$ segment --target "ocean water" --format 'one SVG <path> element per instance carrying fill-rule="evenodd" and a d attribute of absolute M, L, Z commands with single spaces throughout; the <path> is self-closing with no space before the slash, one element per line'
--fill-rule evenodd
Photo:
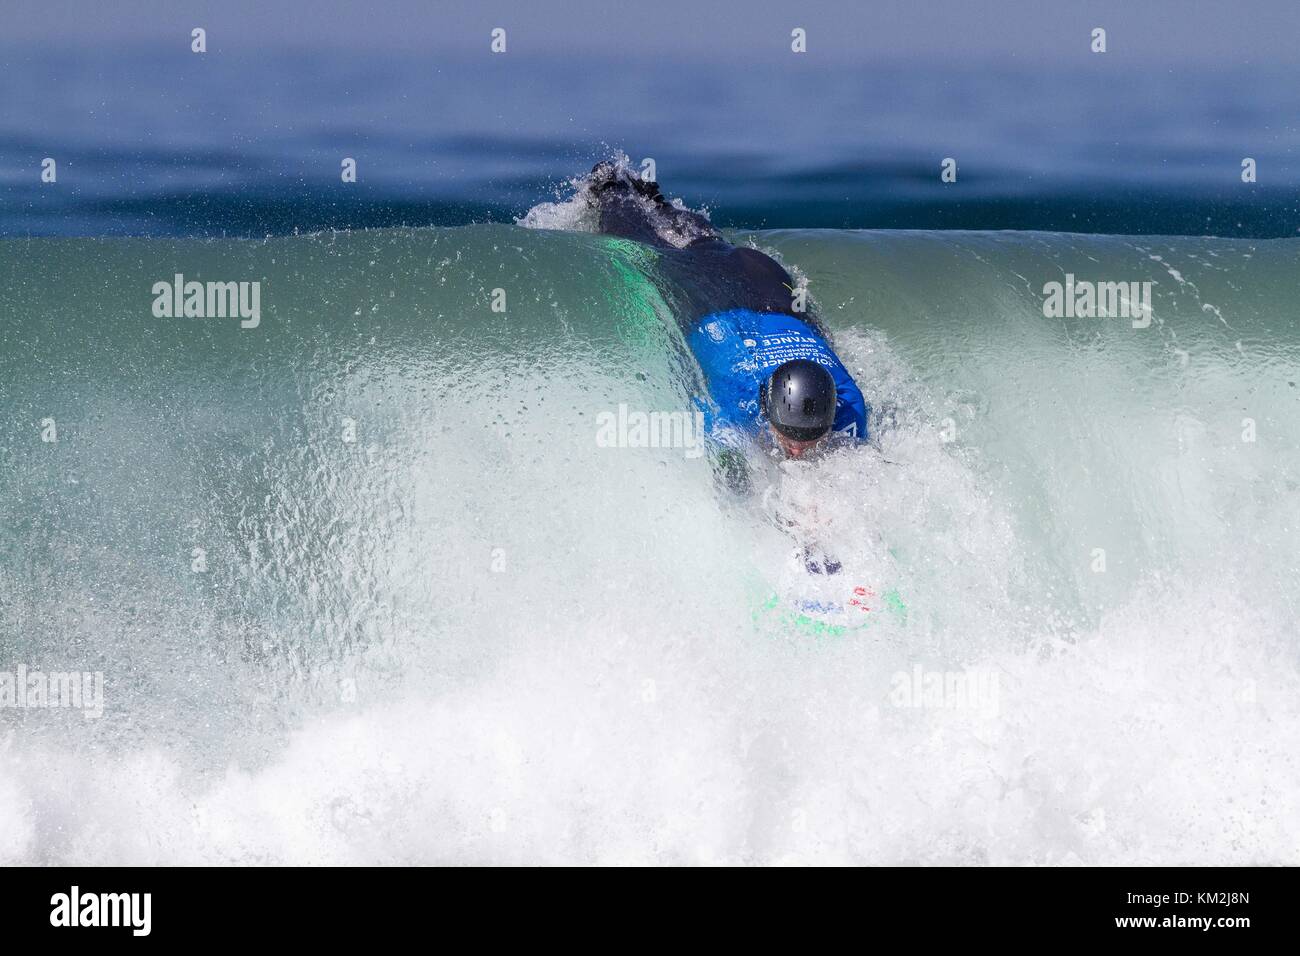
<path fill-rule="evenodd" d="M 719 225 L 740 228 L 884 228 L 1040 230 L 1115 234 L 1295 237 L 1300 226 L 1300 89 L 1292 63 L 1252 62 L 1248 49 L 1237 60 L 1152 62 L 1131 39 L 1102 57 L 1056 37 L 1060 49 L 1026 59 L 863 55 L 847 37 L 838 57 L 792 55 L 778 30 L 770 47 L 721 44 L 708 56 L 565 53 L 550 42 L 518 43 L 508 55 L 489 55 L 477 34 L 463 37 L 456 54 L 253 44 L 233 28 L 213 31 L 209 53 L 194 56 L 182 42 L 0 44 L 0 235 L 262 237 L 325 229 L 511 222 L 600 159 L 623 151 L 639 163 L 650 158 L 667 194 L 711 211 Z M 357 160 L 358 181 L 344 185 L 339 173 L 345 156 Z M 41 161 L 58 161 L 58 183 L 40 182 Z M 1241 162 L 1249 156 L 1257 162 L 1257 181 L 1243 184 Z M 957 183 L 939 180 L 944 158 L 957 162 Z M 856 30 L 885 31 L 885 25 L 861 22 Z"/>
<path fill-rule="evenodd" d="M 840 58 L 789 56 L 783 26 L 768 48 L 643 59 L 565 55 L 521 41 L 504 57 L 247 45 L 253 31 L 217 28 L 205 57 L 159 43 L 0 42 L 0 674 L 17 670 L 103 672 L 104 713 L 0 706 L 0 864 L 586 863 L 1300 864 L 1300 616 L 1296 538 L 1300 523 L 1300 107 L 1293 67 L 1239 60 L 1154 62 L 1121 29 L 1107 57 L 1046 52 L 1035 61 L 861 55 L 863 22 L 839 36 Z M 575 180 L 598 159 L 652 160 L 666 192 L 784 263 L 807 290 L 874 409 L 872 445 L 766 470 L 747 500 L 720 493 L 706 460 L 680 448 L 605 447 L 599 422 L 619 409 L 687 411 L 696 380 L 651 256 L 593 233 Z M 907 611 L 877 603 L 854 631 L 807 628 L 765 609 L 810 586 L 772 516 L 797 513 L 873 602 L 894 592 Z M 155 283 L 186 280 L 260 282 L 258 323 L 155 315 Z M 1044 286 L 1064 281 L 1150 283 L 1150 320 L 1044 316 Z M 359 181 L 340 182 L 341 158 L 357 159 Z M 943 158 L 958 160 L 958 182 L 939 181 Z M 1258 183 L 1241 182 L 1242 158 L 1258 161 Z M 39 181 L 43 158 L 57 159 L 57 183 Z M 469 18 L 463 50 L 483 39 Z"/>
<path fill-rule="evenodd" d="M 1296 533 L 1300 525 L 1300 240 L 791 228 L 730 234 L 777 256 L 806 282 L 844 360 L 878 410 L 877 444 L 778 470 L 764 490 L 788 502 L 816 498 L 821 533 L 856 582 L 899 591 L 908 610 L 847 634 L 811 634 L 755 612 L 788 571 L 791 544 L 770 522 L 764 494 L 738 501 L 718 492 L 706 461 L 675 449 L 600 447 L 596 420 L 614 408 L 689 408 L 689 375 L 651 267 L 630 248 L 586 231 L 574 205 L 538 206 L 525 222 L 320 233 L 259 238 L 9 238 L 0 243 L 0 661 L 105 674 L 105 714 L 0 708 L 0 863 L 794 863 L 1195 864 L 1300 863 L 1300 688 Z M 154 317 L 152 286 L 173 277 L 261 281 L 261 321 Z M 1044 317 L 1042 287 L 1067 276 L 1152 283 L 1151 321 Z M 899 697 L 915 671 L 979 676 L 980 706 Z"/>

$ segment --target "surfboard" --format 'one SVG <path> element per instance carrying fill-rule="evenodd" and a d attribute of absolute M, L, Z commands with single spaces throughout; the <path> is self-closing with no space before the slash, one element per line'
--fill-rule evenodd
<path fill-rule="evenodd" d="M 769 594 L 754 611 L 755 624 L 775 624 L 814 637 L 841 637 L 865 630 L 888 618 L 904 624 L 907 617 L 907 607 L 897 589 L 891 588 L 878 593 L 866 585 L 855 585 L 843 601 L 810 600 L 776 592 Z"/>
<path fill-rule="evenodd" d="M 897 588 L 879 586 L 854 580 L 838 561 L 820 552 L 805 548 L 795 551 L 780 582 L 761 591 L 754 614 L 755 624 L 797 631 L 813 637 L 840 637 L 870 628 L 885 619 L 906 623 L 907 607 Z"/>

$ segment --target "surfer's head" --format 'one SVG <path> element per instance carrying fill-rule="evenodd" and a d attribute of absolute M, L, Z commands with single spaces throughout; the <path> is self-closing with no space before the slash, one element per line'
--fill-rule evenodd
<path fill-rule="evenodd" d="M 784 363 L 775 370 L 762 391 L 762 409 L 771 425 L 777 443 L 788 456 L 798 458 L 813 448 L 830 433 L 834 421 L 836 406 L 836 389 L 834 380 L 827 369 L 811 361 L 799 359 Z"/>

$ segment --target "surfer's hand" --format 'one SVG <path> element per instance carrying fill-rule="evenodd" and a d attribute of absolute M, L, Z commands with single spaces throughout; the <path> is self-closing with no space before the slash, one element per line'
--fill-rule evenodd
<path fill-rule="evenodd" d="M 752 487 L 748 464 L 743 454 L 735 449 L 725 448 L 711 450 L 710 461 L 715 479 L 733 493 L 742 496 L 747 496 L 752 492 Z"/>
<path fill-rule="evenodd" d="M 810 574 L 819 574 L 832 575 L 838 573 L 842 567 L 842 563 L 827 553 L 814 546 L 805 546 L 802 555 L 805 568 Z"/>

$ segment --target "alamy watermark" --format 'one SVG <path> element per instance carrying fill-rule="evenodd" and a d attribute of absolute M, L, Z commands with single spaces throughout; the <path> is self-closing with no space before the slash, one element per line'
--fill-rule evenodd
<path fill-rule="evenodd" d="M 596 445 L 603 448 L 682 448 L 687 459 L 698 458 L 703 452 L 704 430 L 704 416 L 702 411 L 649 411 L 630 410 L 626 403 L 619 404 L 617 411 L 603 411 L 597 414 Z"/>
<path fill-rule="evenodd" d="M 104 713 L 104 677 L 102 672 L 64 672 L 29 670 L 25 664 L 19 664 L 14 671 L 0 671 L 0 708 L 32 709 L 55 708 L 80 709 L 86 719 L 99 719 Z"/>
<path fill-rule="evenodd" d="M 1000 705 L 999 679 L 997 670 L 985 668 L 971 668 L 964 671 L 928 671 L 919 662 L 909 671 L 899 671 L 892 675 L 889 700 L 895 707 L 923 709 L 968 710 L 977 712 L 981 717 L 989 718 L 998 716 Z"/>
<path fill-rule="evenodd" d="M 241 329 L 256 329 L 260 323 L 260 281 L 186 281 L 183 273 L 176 273 L 171 282 L 163 280 L 154 283 L 151 290 L 154 297 L 152 311 L 155 318 L 239 318 Z"/>
<path fill-rule="evenodd" d="M 57 928 L 98 927 L 116 927 L 129 928 L 136 937 L 150 936 L 151 929 L 152 894 L 148 892 L 114 893 L 82 892 L 78 885 L 72 885 L 68 893 L 55 893 L 50 899 L 51 911 L 49 919 L 50 925 Z"/>
<path fill-rule="evenodd" d="M 1045 283 L 1042 290 L 1045 297 L 1042 308 L 1044 316 L 1050 318 L 1130 318 L 1134 329 L 1143 329 L 1150 326 L 1152 317 L 1152 281 L 1098 282 L 1079 280 L 1072 274 L 1067 274 L 1064 282 L 1052 281 Z"/>

